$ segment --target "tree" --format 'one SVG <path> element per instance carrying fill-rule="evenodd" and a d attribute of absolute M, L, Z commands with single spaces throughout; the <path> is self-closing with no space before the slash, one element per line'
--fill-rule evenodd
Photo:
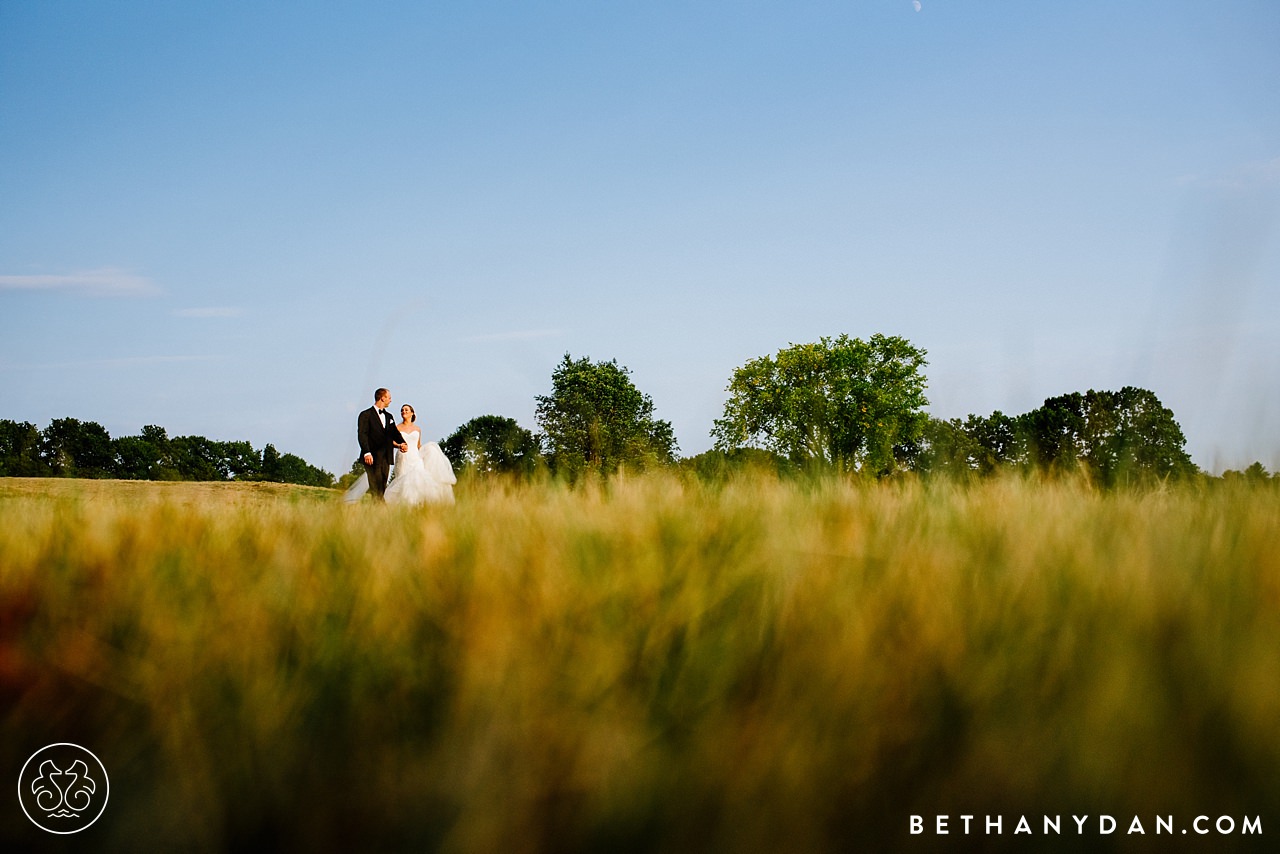
<path fill-rule="evenodd" d="M 727 388 L 730 394 L 721 419 L 717 419 L 712 433 L 717 448 L 762 447 L 785 456 L 798 463 L 827 465 L 849 471 L 891 472 L 902 465 L 921 436 L 928 417 L 924 412 L 926 379 L 923 374 L 926 352 L 911 345 L 905 338 L 875 335 L 867 342 L 842 335 L 835 339 L 824 337 L 818 343 L 792 345 L 775 356 L 753 359 L 735 371 Z"/>
<path fill-rule="evenodd" d="M 1029 460 L 1040 468 L 1051 471 L 1069 470 L 1082 466 L 1090 476 L 1103 485 L 1113 485 L 1137 479 L 1179 477 L 1194 474 L 1197 470 L 1185 450 L 1185 438 L 1171 411 L 1149 390 L 1128 386 L 1118 392 L 1090 390 L 1084 394 L 1074 393 L 1047 399 L 1043 406 L 1019 419 L 1019 428 L 1026 443 Z"/>
<path fill-rule="evenodd" d="M 572 479 L 587 471 L 610 474 L 622 466 L 640 468 L 673 463 L 677 447 L 671 424 L 654 418 L 652 399 L 638 390 L 629 378 L 629 370 L 613 361 L 592 363 L 588 357 L 574 361 L 568 353 L 553 372 L 551 395 L 537 397 L 536 415 L 549 461 L 554 471 Z"/>
<path fill-rule="evenodd" d="M 690 473 L 700 480 L 713 483 L 721 483 L 741 474 L 749 474 L 779 477 L 794 474 L 794 466 L 788 459 L 770 451 L 757 448 L 744 447 L 728 451 L 713 448 L 695 456 L 681 459 L 677 465 L 681 471 Z"/>
<path fill-rule="evenodd" d="M 1270 474 L 1260 461 L 1255 461 L 1242 471 L 1226 469 L 1221 475 L 1223 482 L 1242 482 L 1254 485 L 1273 483 L 1280 479 L 1280 475 Z"/>
<path fill-rule="evenodd" d="M 218 441 L 199 436 L 181 436 L 170 440 L 164 427 L 145 425 L 139 435 L 112 439 L 102 425 L 70 418 L 53 420 L 42 432 L 29 423 L 0 420 L 0 476 L 52 476 L 95 478 L 121 477 L 126 479 L 214 481 L 233 479 L 248 480 L 267 479 L 296 484 L 330 487 L 335 483 L 332 475 L 291 454 L 280 454 L 271 444 L 260 454 L 248 441 Z M 264 462 L 272 475 L 264 477 Z"/>
<path fill-rule="evenodd" d="M 174 467 L 182 480 L 195 481 L 217 481 L 230 479 L 230 471 L 219 443 L 202 436 L 179 436 L 170 441 Z"/>
<path fill-rule="evenodd" d="M 115 461 L 115 473 L 118 478 L 137 480 L 148 480 L 155 479 L 154 474 L 160 467 L 159 451 L 141 436 L 127 436 L 113 439 L 112 444 Z"/>
<path fill-rule="evenodd" d="M 450 460 L 457 474 L 472 473 L 498 473 L 530 476 L 544 463 L 537 438 L 534 433 L 520 426 L 514 419 L 493 415 L 484 415 L 472 419 L 461 426 L 441 444 L 441 449 Z"/>
<path fill-rule="evenodd" d="M 181 479 L 174 465 L 172 449 L 165 429 L 155 425 L 146 425 L 139 436 L 120 437 L 112 440 L 116 476 L 126 479 L 157 480 L 172 480 Z"/>
<path fill-rule="evenodd" d="M 922 473 L 967 477 L 992 475 L 1003 469 L 1026 467 L 1026 442 L 1019 430 L 1019 420 L 997 411 L 985 418 L 971 414 L 963 421 L 956 418 L 945 420 L 930 417 L 925 427 L 916 452 L 911 458 L 912 468 Z"/>
<path fill-rule="evenodd" d="M 263 479 L 270 481 L 277 481 L 282 471 L 281 460 L 281 455 L 272 443 L 268 443 L 264 448 L 261 458 L 260 473 Z"/>
<path fill-rule="evenodd" d="M 1256 461 L 1244 470 L 1243 474 L 1246 480 L 1253 483 L 1262 483 L 1275 476 L 1269 474 L 1260 461 Z"/>
<path fill-rule="evenodd" d="M 1152 391 L 1134 387 L 1124 387 L 1118 392 L 1091 392 L 1086 396 L 1089 406 L 1088 460 L 1104 483 L 1110 484 L 1132 479 L 1161 478 L 1179 478 L 1193 475 L 1199 471 L 1185 450 L 1186 439 L 1171 410 L 1165 407 Z"/>
<path fill-rule="evenodd" d="M 978 473 L 976 461 L 982 454 L 980 444 L 965 430 L 965 424 L 955 418 L 946 420 L 930 417 L 922 429 L 922 434 L 910 455 L 911 467 L 920 473 L 948 475 L 959 478 L 965 478 Z"/>
<path fill-rule="evenodd" d="M 998 411 L 985 418 L 969 414 L 965 421 L 929 419 L 914 463 L 920 472 L 989 475 L 1005 469 L 1036 470 L 1047 473 L 1084 472 L 1100 484 L 1109 486 L 1136 480 L 1188 476 L 1198 471 L 1184 450 L 1185 438 L 1172 414 L 1151 391 L 1128 386 L 1117 392 L 1091 390 L 1048 398 L 1040 408 L 1013 418 Z"/>
<path fill-rule="evenodd" d="M 261 475 L 262 465 L 262 456 L 252 446 L 248 441 L 225 441 L 216 444 L 223 462 L 221 468 L 227 472 L 230 477 L 239 480 L 255 480 Z"/>
<path fill-rule="evenodd" d="M 115 456 L 109 433 L 103 426 L 95 422 L 82 422 L 74 418 L 54 419 L 41 434 L 40 458 L 53 476 L 89 478 L 110 478 L 115 472 Z"/>
<path fill-rule="evenodd" d="M 1027 442 L 1029 461 L 1034 467 L 1047 472 L 1060 472 L 1074 470 L 1082 454 L 1085 429 L 1084 396 L 1077 392 L 1046 399 L 1042 406 L 1019 417 L 1019 432 Z"/>
<path fill-rule="evenodd" d="M 1019 432 L 1017 419 L 998 410 L 985 418 L 970 414 L 966 419 L 962 429 L 973 443 L 971 461 L 973 469 L 982 475 L 990 475 L 1005 467 L 1023 467 L 1027 462 L 1026 441 Z"/>
<path fill-rule="evenodd" d="M 276 454 L 270 476 L 266 475 L 267 466 L 266 461 L 267 453 L 264 449 L 263 475 L 265 479 L 276 482 L 329 488 L 333 486 L 335 481 L 332 474 L 309 464 L 301 458 L 290 453 Z M 267 444 L 267 448 L 274 452 L 274 446 Z"/>
<path fill-rule="evenodd" d="M 0 419 L 0 476 L 19 477 L 30 477 L 45 476 L 49 474 L 47 466 L 40 457 L 41 434 L 34 424 Z"/>
<path fill-rule="evenodd" d="M 365 479 L 366 473 L 362 460 L 357 459 L 352 465 L 348 472 L 340 477 L 335 484 L 337 488 L 344 491 L 351 487 L 357 479 Z"/>

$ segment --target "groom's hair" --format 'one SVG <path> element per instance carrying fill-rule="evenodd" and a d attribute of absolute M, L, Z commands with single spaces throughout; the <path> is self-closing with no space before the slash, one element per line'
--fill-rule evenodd
<path fill-rule="evenodd" d="M 374 393 L 374 402 L 377 403 L 389 394 L 389 390 L 385 388 L 377 388 Z"/>

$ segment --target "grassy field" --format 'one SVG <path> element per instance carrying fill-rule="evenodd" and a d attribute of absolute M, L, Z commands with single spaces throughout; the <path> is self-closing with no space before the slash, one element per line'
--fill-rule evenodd
<path fill-rule="evenodd" d="M 585 488 L 459 485 L 456 508 L 417 510 L 341 504 L 334 492 L 266 485 L 0 480 L 0 766 L 13 772 L 41 745 L 68 740 L 93 749 L 111 773 L 111 804 L 74 850 L 595 851 L 1176 850 L 1198 841 L 1204 850 L 1269 849 L 1280 831 L 1280 490 L 1236 485 L 1102 493 L 1077 484 L 1000 481 L 967 486 L 741 479 L 716 488 L 659 475 Z M 0 818 L 0 839 L 14 851 L 67 841 L 41 835 L 13 804 Z M 1198 815 L 1234 817 L 1235 835 L 1181 835 Z M 962 836 L 959 815 L 1003 816 L 1002 836 Z M 1041 836 L 1044 815 L 1062 815 L 1062 837 Z M 1263 837 L 1239 836 L 1243 817 L 1261 817 Z M 1172 816 L 1178 835 L 1156 837 L 1156 816 Z M 951 815 L 951 837 L 931 834 L 937 814 Z M 1114 835 L 1097 834 L 1100 813 L 1118 819 Z M 911 837 L 908 816 L 919 814 L 931 833 Z M 1024 813 L 1035 835 L 1012 835 Z M 1124 833 L 1138 815 L 1147 835 Z M 1070 816 L 1091 816 L 1081 837 Z"/>

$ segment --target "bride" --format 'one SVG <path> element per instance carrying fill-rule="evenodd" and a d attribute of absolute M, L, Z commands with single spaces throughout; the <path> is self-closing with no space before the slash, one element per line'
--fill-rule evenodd
<path fill-rule="evenodd" d="M 457 482 L 449 461 L 435 441 L 421 442 L 421 430 L 416 424 L 416 414 L 412 406 L 406 404 L 401 407 L 402 422 L 397 427 L 406 445 L 406 451 L 396 453 L 393 477 L 385 493 L 387 504 L 416 505 L 426 503 L 453 503 L 452 485 Z"/>

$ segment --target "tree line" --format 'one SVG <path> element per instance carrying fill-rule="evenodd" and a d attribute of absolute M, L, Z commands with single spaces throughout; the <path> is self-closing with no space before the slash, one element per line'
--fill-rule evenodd
<path fill-rule="evenodd" d="M 199 436 L 168 437 L 165 428 L 148 424 L 139 435 L 112 438 L 103 426 L 95 422 L 64 418 L 54 420 L 41 431 L 32 423 L 0 419 L 0 476 L 104 478 L 174 481 L 217 481 L 228 480 L 267 481 L 325 487 L 334 486 L 333 475 L 292 454 L 281 453 L 270 443 L 260 451 L 246 441 L 218 441 Z"/>
<path fill-rule="evenodd" d="M 631 470 L 678 467 L 702 478 L 718 479 L 747 468 L 783 474 L 828 471 L 878 478 L 904 473 L 970 479 L 1010 472 L 1083 475 L 1102 486 L 1182 479 L 1202 475 L 1185 450 L 1185 437 L 1174 416 L 1152 391 L 1135 387 L 1059 395 L 1023 415 L 1010 416 L 1000 412 L 942 420 L 926 414 L 926 351 L 897 336 L 874 335 L 866 341 L 844 335 L 789 347 L 748 361 L 731 374 L 724 411 L 711 430 L 714 449 L 683 460 L 670 422 L 656 418 L 653 398 L 637 389 L 626 366 L 567 354 L 552 372 L 550 393 L 536 397 L 537 434 L 507 416 L 483 415 L 469 420 L 440 443 L 459 476 L 557 477 L 571 482 Z M 163 427 L 145 426 L 140 435 L 112 439 L 101 425 L 65 418 L 41 430 L 26 422 L 0 421 L 0 475 L 180 480 L 262 480 L 333 487 L 334 476 L 268 444 L 260 453 L 247 442 L 220 442 L 197 436 L 168 437 Z M 1242 472 L 1227 472 L 1226 479 L 1275 480 L 1259 462 Z M 358 460 L 336 485 L 345 486 L 364 474 Z"/>
<path fill-rule="evenodd" d="M 442 442 L 442 448 L 460 474 L 503 473 L 527 476 L 542 472 L 573 481 L 585 475 L 676 466 L 704 478 L 720 478 L 748 467 L 787 474 L 826 470 L 881 478 L 905 472 L 970 479 L 1003 473 L 1080 474 L 1103 486 L 1203 476 L 1185 451 L 1185 436 L 1171 411 L 1149 390 L 1133 387 L 1112 391 L 1075 392 L 1047 399 L 1041 407 L 1014 417 L 1001 412 L 946 421 L 926 414 L 926 351 L 897 336 L 874 335 L 867 341 L 842 335 L 784 348 L 775 354 L 752 359 L 731 374 L 724 411 L 711 430 L 714 449 L 682 460 L 670 423 L 655 418 L 653 400 L 634 386 L 628 369 L 612 361 L 566 356 L 553 372 L 550 394 L 536 397 L 539 434 L 523 428 L 513 419 L 489 415 L 470 420 Z M 1225 478 L 1272 479 L 1259 462 L 1242 472 L 1227 472 Z"/>
<path fill-rule="evenodd" d="M 510 418 L 493 415 L 479 416 L 462 425 L 440 444 L 458 476 L 497 474 L 524 477 L 546 474 L 573 482 L 590 475 L 608 476 L 624 468 L 636 471 L 677 464 L 679 450 L 670 421 L 655 419 L 653 398 L 639 391 L 630 378 L 630 371 L 613 360 L 593 362 L 590 358 L 573 359 L 568 353 L 552 372 L 550 394 L 536 397 L 536 419 L 541 432 L 535 434 Z M 357 464 L 343 482 L 362 472 Z"/>
<path fill-rule="evenodd" d="M 983 476 L 1006 470 L 1054 472 L 1082 471 L 1097 483 L 1108 486 L 1149 479 L 1182 479 L 1200 473 L 1184 449 L 1185 438 L 1173 414 L 1150 390 L 1126 386 L 1117 392 L 1091 390 L 1048 398 L 1040 408 L 1015 417 L 997 411 L 986 417 L 970 415 L 963 421 L 930 419 L 923 431 L 916 460 L 919 470 Z"/>

